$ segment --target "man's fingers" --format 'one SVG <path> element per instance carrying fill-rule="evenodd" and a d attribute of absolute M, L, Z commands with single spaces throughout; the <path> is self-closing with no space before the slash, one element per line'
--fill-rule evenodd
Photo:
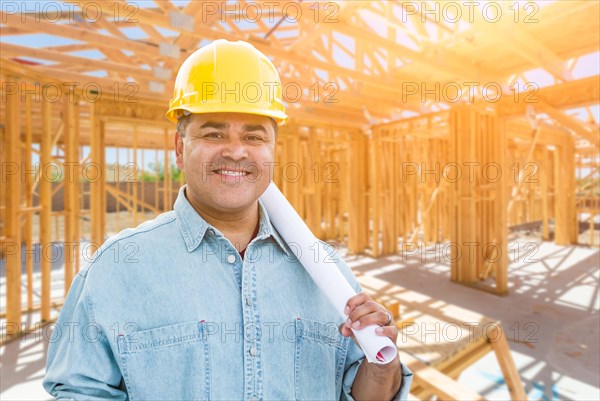
<path fill-rule="evenodd" d="M 341 334 L 345 337 L 351 337 L 354 341 L 354 336 L 351 330 L 352 329 L 347 328 L 344 324 L 341 324 L 338 328 Z"/>
<path fill-rule="evenodd" d="M 369 296 L 363 292 L 360 292 L 355 295 L 349 299 L 346 305 L 345 311 L 344 311 L 346 315 L 349 315 L 357 306 L 362 304 L 372 299 Z"/>
<path fill-rule="evenodd" d="M 393 321 L 389 322 L 390 326 L 387 326 L 389 319 L 388 311 L 381 305 L 377 303 L 369 296 L 362 291 L 348 300 L 344 313 L 349 317 L 339 328 L 340 333 L 344 336 L 353 338 L 352 329 L 360 330 L 365 327 L 373 325 L 379 325 L 375 333 L 389 337 L 394 341 L 398 338 L 398 330 Z"/>
<path fill-rule="evenodd" d="M 376 318 L 379 314 L 381 307 L 376 303 L 372 301 L 367 301 L 367 302 L 355 308 L 348 318 L 347 323 L 352 323 L 351 327 L 356 328 L 363 327 L 370 324 L 381 324 Z"/>
<path fill-rule="evenodd" d="M 384 327 L 379 327 L 375 330 L 376 334 L 382 336 L 386 336 L 390 338 L 395 342 L 397 338 L 398 334 L 398 329 L 394 326 L 382 326 Z"/>
<path fill-rule="evenodd" d="M 388 322 L 388 317 L 387 313 L 381 310 L 377 310 L 369 314 L 361 317 L 357 320 L 352 323 L 350 327 L 354 329 L 358 329 L 363 328 L 367 326 L 374 325 L 384 326 Z"/>

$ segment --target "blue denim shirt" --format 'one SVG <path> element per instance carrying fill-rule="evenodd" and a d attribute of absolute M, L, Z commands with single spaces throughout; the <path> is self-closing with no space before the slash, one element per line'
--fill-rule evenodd
<path fill-rule="evenodd" d="M 341 336 L 337 329 L 342 320 L 270 223 L 266 210 L 259 199 L 259 232 L 248 246 L 243 260 L 228 239 L 202 219 L 186 199 L 183 186 L 172 211 L 111 237 L 75 277 L 51 337 L 43 385 L 46 391 L 59 399 L 94 400 L 352 400 L 351 390 L 359 365 L 365 362 L 364 353 L 351 339 Z M 361 288 L 347 265 L 327 245 L 337 266 L 357 291 Z M 406 399 L 413 374 L 402 364 L 403 384 L 395 400 Z"/>

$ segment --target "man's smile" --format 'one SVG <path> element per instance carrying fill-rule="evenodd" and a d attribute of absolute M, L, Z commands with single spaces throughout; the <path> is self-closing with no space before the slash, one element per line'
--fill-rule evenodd
<path fill-rule="evenodd" d="M 245 170 L 241 170 L 221 169 L 216 169 L 218 170 L 214 170 L 214 172 L 220 175 L 235 176 L 245 176 L 250 174 L 250 172 Z"/>

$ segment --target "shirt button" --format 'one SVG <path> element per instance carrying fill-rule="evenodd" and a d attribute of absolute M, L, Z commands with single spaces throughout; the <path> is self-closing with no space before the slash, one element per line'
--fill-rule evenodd
<path fill-rule="evenodd" d="M 246 305 L 251 307 L 253 304 L 253 302 L 251 296 L 246 296 L 245 300 L 246 304 Z"/>
<path fill-rule="evenodd" d="M 249 352 L 251 356 L 255 356 L 257 352 L 256 347 L 252 346 L 249 350 Z"/>
<path fill-rule="evenodd" d="M 235 256 L 230 254 L 230 255 L 227 256 L 227 261 L 232 264 L 235 262 L 236 258 Z"/>

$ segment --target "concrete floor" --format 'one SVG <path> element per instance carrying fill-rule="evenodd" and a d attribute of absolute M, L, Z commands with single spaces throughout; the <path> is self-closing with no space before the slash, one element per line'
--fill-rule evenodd
<path fill-rule="evenodd" d="M 523 237 L 513 238 L 510 246 L 512 263 L 509 268 L 509 296 L 501 297 L 451 282 L 449 265 L 436 259 L 436 253 L 429 253 L 423 262 L 418 254 L 405 258 L 396 255 L 374 259 L 363 256 L 346 256 L 343 249 L 339 252 L 353 269 L 419 292 L 433 298 L 501 320 L 510 343 L 512 355 L 519 369 L 529 400 L 600 400 L 600 332 L 599 311 L 600 251 L 596 248 L 568 246 L 564 247 Z M 0 400 L 48 400 L 53 399 L 41 388 L 49 330 L 43 329 L 26 337 L 21 341 L 14 341 L 1 348 Z M 506 400 L 510 398 L 494 355 L 490 353 L 462 373 L 458 381 L 475 390 L 489 400 Z M 53 268 L 53 296 L 61 295 L 60 280 L 61 269 L 59 265 Z M 5 277 L 0 277 L 0 299 L 5 303 Z M 35 320 L 38 316 L 32 315 L 30 319 Z"/>

